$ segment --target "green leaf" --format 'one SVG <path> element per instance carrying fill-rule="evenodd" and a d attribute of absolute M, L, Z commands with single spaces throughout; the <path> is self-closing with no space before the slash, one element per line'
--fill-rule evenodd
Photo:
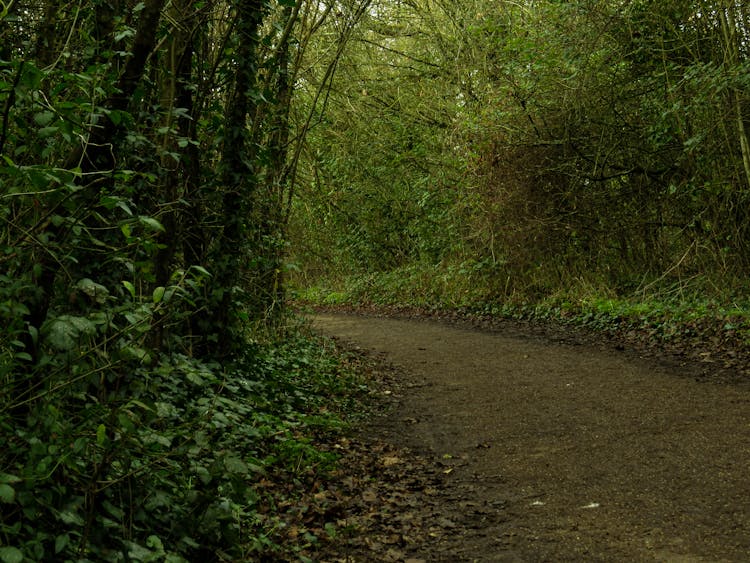
<path fill-rule="evenodd" d="M 115 42 L 118 42 L 126 38 L 128 38 L 134 36 L 135 34 L 134 30 L 130 28 L 128 28 L 123 30 L 116 33 L 115 36 Z"/>
<path fill-rule="evenodd" d="M 224 464 L 225 468 L 229 473 L 239 475 L 248 475 L 250 471 L 246 463 L 237 457 L 231 456 L 227 456 L 224 460 Z"/>
<path fill-rule="evenodd" d="M 135 405 L 145 410 L 150 412 L 154 412 L 154 409 L 150 406 L 139 400 L 135 399 L 131 399 L 128 403 L 127 405 L 129 406 L 131 405 Z"/>
<path fill-rule="evenodd" d="M 3 546 L 5 547 L 0 547 L 0 560 L 3 563 L 21 563 L 24 558 L 23 554 L 18 548 L 7 546 Z"/>
<path fill-rule="evenodd" d="M 97 436 L 96 440 L 98 445 L 104 445 L 107 439 L 106 432 L 106 428 L 104 424 L 100 424 L 97 429 L 97 433 L 96 431 Z"/>
<path fill-rule="evenodd" d="M 129 206 L 123 201 L 118 201 L 117 203 L 117 207 L 121 208 L 127 215 L 131 216 L 134 214 L 133 213 Z"/>
<path fill-rule="evenodd" d="M 158 444 L 167 448 L 171 447 L 171 439 L 167 436 L 160 434 L 156 432 L 148 432 L 142 434 L 143 444 Z"/>
<path fill-rule="evenodd" d="M 134 432 L 136 428 L 131 419 L 124 413 L 117 414 L 117 416 L 120 426 L 125 432 L 130 433 Z"/>
<path fill-rule="evenodd" d="M 39 129 L 38 133 L 40 138 L 46 138 L 51 136 L 55 134 L 59 129 L 59 127 L 55 126 L 47 126 L 49 127 L 44 127 L 40 129 Z"/>
<path fill-rule="evenodd" d="M 128 546 L 128 555 L 131 560 L 136 561 L 154 561 L 155 559 L 153 551 L 146 548 L 134 542 L 125 542 Z"/>
<path fill-rule="evenodd" d="M 0 484 L 0 502 L 8 503 L 9 504 L 15 502 L 15 489 L 8 484 L 2 483 L 4 484 Z"/>
<path fill-rule="evenodd" d="M 128 117 L 129 119 L 130 115 L 126 112 L 118 110 L 113 110 L 108 113 L 109 120 L 110 119 L 114 125 L 118 125 L 122 122 L 124 118 Z"/>
<path fill-rule="evenodd" d="M 66 524 L 70 524 L 78 526 L 83 526 L 85 523 L 83 518 L 78 514 L 70 510 L 66 510 L 60 512 L 58 516 L 61 521 Z"/>
<path fill-rule="evenodd" d="M 128 290 L 131 295 L 131 296 L 134 300 L 136 296 L 135 288 L 134 286 L 131 282 L 124 280 L 123 279 L 122 283 L 124 287 Z"/>
<path fill-rule="evenodd" d="M 82 336 L 92 336 L 96 334 L 96 325 L 87 318 L 68 315 L 62 315 L 45 323 L 42 329 L 51 345 L 61 351 L 67 351 L 71 350 L 78 344 L 79 340 Z"/>
<path fill-rule="evenodd" d="M 37 90 L 41 87 L 41 83 L 45 76 L 45 73 L 33 65 L 26 62 L 24 66 L 24 71 L 21 82 L 22 84 L 32 91 Z"/>
<path fill-rule="evenodd" d="M 131 345 L 124 345 L 119 351 L 122 358 L 128 360 L 134 360 L 139 361 L 147 365 L 151 363 L 152 359 L 148 351 L 140 347 Z M 149 330 L 146 325 L 146 330 Z"/>
<path fill-rule="evenodd" d="M 165 232 L 166 230 L 162 224 L 157 220 L 151 217 L 147 216 L 139 216 L 140 223 L 149 229 L 153 231 Z"/>
<path fill-rule="evenodd" d="M 19 477 L 11 474 L 4 473 L 0 473 L 0 483 L 18 483 L 22 481 L 23 480 Z"/>
<path fill-rule="evenodd" d="M 163 543 L 159 537 L 155 535 L 152 535 L 147 538 L 146 545 L 151 548 L 156 550 L 158 554 L 163 555 L 164 551 Z"/>
<path fill-rule="evenodd" d="M 210 272 L 201 266 L 196 265 L 192 265 L 190 269 L 195 271 L 204 276 L 209 277 L 211 276 Z"/>
<path fill-rule="evenodd" d="M 125 512 L 121 508 L 116 506 L 107 500 L 102 501 L 102 506 L 108 513 L 119 521 L 123 520 L 125 516 Z"/>
<path fill-rule="evenodd" d="M 28 328 L 29 333 L 32 338 L 32 342 L 36 345 L 38 342 L 39 337 L 38 330 L 37 328 L 30 325 Z"/>
<path fill-rule="evenodd" d="M 34 119 L 35 123 L 41 127 L 45 127 L 51 123 L 55 117 L 55 114 L 51 111 L 43 111 L 34 115 Z"/>
<path fill-rule="evenodd" d="M 109 294 L 108 289 L 102 285 L 94 282 L 88 278 L 82 278 L 75 286 L 91 298 L 91 299 L 100 304 L 104 304 Z"/>
<path fill-rule="evenodd" d="M 212 476 L 207 468 L 202 466 L 198 466 L 194 468 L 195 473 L 204 485 L 208 484 L 212 480 Z"/>
<path fill-rule="evenodd" d="M 153 292 L 152 298 L 154 304 L 157 304 L 161 302 L 164 296 L 165 292 L 165 287 L 161 286 L 160 286 L 156 288 L 155 288 Z"/>
<path fill-rule="evenodd" d="M 55 553 L 58 554 L 62 551 L 69 545 L 70 541 L 70 536 L 67 534 L 61 534 L 56 537 L 55 542 Z"/>
<path fill-rule="evenodd" d="M 192 383 L 196 385 L 201 386 L 206 385 L 205 381 L 199 371 L 191 370 L 186 373 L 186 379 Z"/>

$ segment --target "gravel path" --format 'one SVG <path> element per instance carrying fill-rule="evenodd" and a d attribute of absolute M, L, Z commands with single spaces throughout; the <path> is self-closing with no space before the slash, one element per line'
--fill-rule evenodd
<path fill-rule="evenodd" d="M 442 483 L 447 515 L 457 523 L 455 533 L 434 543 L 412 546 L 410 561 L 654 561 L 683 562 L 750 561 L 750 391 L 745 385 L 700 382 L 677 369 L 591 344 L 560 344 L 515 333 L 480 331 L 434 322 L 320 313 L 312 320 L 316 330 L 380 354 L 399 368 L 405 389 L 389 414 L 369 430 L 378 437 L 423 453 L 436 465 L 453 460 Z"/>

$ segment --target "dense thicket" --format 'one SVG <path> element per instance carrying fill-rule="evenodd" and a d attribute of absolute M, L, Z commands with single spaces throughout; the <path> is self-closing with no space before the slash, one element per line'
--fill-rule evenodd
<path fill-rule="evenodd" d="M 253 531 L 265 529 L 254 508 L 263 493 L 251 488 L 262 467 L 260 441 L 287 434 L 286 426 L 300 426 L 297 407 L 306 400 L 288 378 L 300 369 L 279 359 L 291 355 L 248 344 L 252 327 L 275 324 L 282 312 L 284 227 L 299 147 L 309 122 L 291 114 L 293 87 L 301 79 L 303 55 L 314 34 L 324 32 L 332 49 L 315 55 L 318 64 L 332 66 L 362 12 L 361 4 L 284 0 L 124 0 L 85 2 L 13 0 L 0 3 L 0 446 L 0 561 L 83 560 L 194 560 L 202 555 L 239 560 L 253 549 Z"/>
<path fill-rule="evenodd" d="M 376 280 L 421 302 L 456 304 L 480 301 L 532 300 L 586 286 L 621 295 L 649 289 L 709 292 L 726 298 L 746 295 L 750 248 L 747 213 L 750 184 L 750 9 L 736 0 L 525 1 L 458 0 L 410 0 L 380 4 L 359 32 L 331 88 L 329 124 L 309 137 L 299 215 L 305 237 L 299 251 L 309 283 L 340 284 L 342 277 L 356 275 L 358 291 Z"/>

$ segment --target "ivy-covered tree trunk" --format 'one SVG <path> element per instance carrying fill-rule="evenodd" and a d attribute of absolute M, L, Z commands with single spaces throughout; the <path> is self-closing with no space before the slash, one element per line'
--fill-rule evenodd
<path fill-rule="evenodd" d="M 258 294 L 253 307 L 257 314 L 263 316 L 271 323 L 278 319 L 283 311 L 284 301 L 282 257 L 285 247 L 284 200 L 289 189 L 288 149 L 290 128 L 289 117 L 293 93 L 290 75 L 290 31 L 296 20 L 299 9 L 299 3 L 294 9 L 290 6 L 284 7 L 282 19 L 285 30 L 278 45 L 273 68 L 276 73 L 274 89 L 275 99 L 270 111 L 268 128 L 270 132 L 267 144 L 267 162 L 262 188 L 258 192 L 256 207 L 257 222 L 255 229 L 260 254 L 254 284 Z"/>
<path fill-rule="evenodd" d="M 155 286 L 167 286 L 172 272 L 176 255 L 180 252 L 186 232 L 182 224 L 187 224 L 198 230 L 193 220 L 185 208 L 190 207 L 200 179 L 200 158 L 196 138 L 196 124 L 201 117 L 196 112 L 194 100 L 194 89 L 193 58 L 195 54 L 195 45 L 201 35 L 192 20 L 196 18 L 192 12 L 196 3 L 192 0 L 180 0 L 172 3 L 170 17 L 179 24 L 170 36 L 165 52 L 165 60 L 161 66 L 160 96 L 164 114 L 163 133 L 161 144 L 164 150 L 161 159 L 160 168 L 164 171 L 163 178 L 164 188 L 157 204 L 163 209 L 160 220 L 165 230 L 164 243 L 156 254 L 154 262 Z M 192 255 L 185 265 L 189 266 L 199 264 L 198 258 Z"/>
<path fill-rule="evenodd" d="M 252 212 L 249 204 L 255 200 L 258 180 L 255 159 L 256 152 L 251 143 L 251 131 L 247 120 L 256 116 L 259 29 L 265 12 L 265 6 L 263 0 L 237 0 L 234 5 L 237 15 L 235 31 L 236 37 L 236 57 L 232 88 L 226 108 L 220 178 L 222 194 L 222 230 L 211 259 L 211 268 L 214 279 L 208 332 L 216 336 L 217 354 L 222 355 L 230 354 L 237 345 L 240 325 L 247 299 L 241 297 L 244 290 L 242 276 L 256 250 L 248 247 L 248 221 Z"/>

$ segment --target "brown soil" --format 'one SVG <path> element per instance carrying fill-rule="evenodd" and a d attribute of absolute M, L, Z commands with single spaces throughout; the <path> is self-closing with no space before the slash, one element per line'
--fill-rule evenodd
<path fill-rule="evenodd" d="M 338 527 L 351 526 L 352 536 L 339 539 L 325 561 L 639 561 L 693 562 L 750 561 L 750 388 L 741 382 L 706 377 L 707 366 L 668 364 L 598 344 L 559 342 L 511 329 L 479 330 L 432 321 L 367 317 L 326 313 L 314 316 L 315 329 L 380 356 L 381 394 L 391 402 L 388 411 L 366 423 L 359 436 L 343 446 L 351 457 L 351 470 L 338 497 L 348 499 L 338 510 Z"/>

